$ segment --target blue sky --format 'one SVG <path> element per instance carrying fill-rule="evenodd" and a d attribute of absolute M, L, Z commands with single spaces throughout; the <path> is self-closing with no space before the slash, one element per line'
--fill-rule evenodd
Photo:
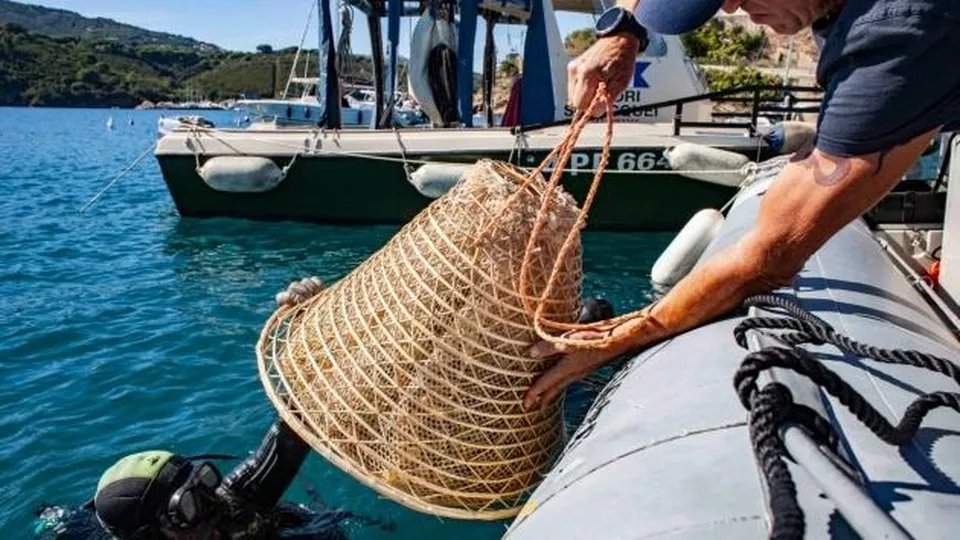
<path fill-rule="evenodd" d="M 70 10 L 89 17 L 105 17 L 144 28 L 183 35 L 233 50 L 253 51 L 258 44 L 267 43 L 277 48 L 298 45 L 310 7 L 316 0 L 31 0 L 27 3 Z M 521 51 L 523 35 L 521 26 L 497 26 L 496 38 L 500 58 L 512 50 Z M 592 16 L 562 13 L 557 16 L 562 36 L 573 30 L 594 24 Z M 368 54 L 370 49 L 365 20 L 356 16 L 351 44 L 355 53 Z M 407 56 L 410 25 L 414 24 L 412 17 L 402 21 L 400 54 Z M 306 45 L 315 48 L 317 41 L 315 24 L 307 36 Z M 482 20 L 474 57 L 478 63 L 482 52 Z"/>

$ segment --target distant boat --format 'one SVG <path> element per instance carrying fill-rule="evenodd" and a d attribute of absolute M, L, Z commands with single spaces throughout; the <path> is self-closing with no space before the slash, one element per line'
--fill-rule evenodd
<path fill-rule="evenodd" d="M 113 117 L 109 117 L 106 123 L 106 126 L 108 130 L 113 130 L 114 128 L 114 122 Z"/>

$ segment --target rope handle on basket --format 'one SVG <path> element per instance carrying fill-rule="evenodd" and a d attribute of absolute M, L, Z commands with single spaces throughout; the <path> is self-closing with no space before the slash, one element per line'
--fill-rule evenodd
<path fill-rule="evenodd" d="M 573 246 L 578 233 L 585 223 L 609 160 L 613 131 L 613 100 L 605 83 L 601 82 L 591 104 L 584 110 L 575 113 L 567 132 L 562 140 L 528 176 L 518 190 L 509 197 L 501 209 L 481 232 L 479 237 L 483 238 L 489 228 L 502 214 L 539 176 L 553 158 L 557 160 L 541 198 L 541 204 L 532 230 L 526 246 L 520 272 L 518 288 L 524 308 L 532 314 L 535 332 L 542 339 L 553 343 L 589 348 L 601 348 L 613 340 L 612 330 L 621 323 L 642 316 L 642 312 L 634 312 L 611 319 L 588 324 L 566 323 L 549 319 L 544 316 L 545 306 L 555 287 L 563 261 Z M 535 297 L 529 293 L 529 273 L 532 257 L 544 225 L 548 219 L 551 196 L 558 186 L 577 141 L 599 106 L 603 106 L 606 118 L 601 157 L 593 176 L 589 190 L 575 222 L 568 232 L 552 265 L 546 287 L 533 306 L 529 300 Z M 547 328 L 567 332 L 590 330 L 606 332 L 606 336 L 596 339 L 574 339 L 562 336 L 554 336 L 547 332 Z"/>

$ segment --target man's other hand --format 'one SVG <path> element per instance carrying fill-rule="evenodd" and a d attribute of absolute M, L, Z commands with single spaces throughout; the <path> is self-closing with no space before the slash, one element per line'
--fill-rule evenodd
<path fill-rule="evenodd" d="M 642 45 L 636 36 L 625 33 L 621 33 L 601 38 L 585 52 L 568 64 L 568 92 L 570 104 L 576 109 L 583 110 L 589 107 L 597 91 L 600 82 L 605 82 L 611 96 L 615 98 L 626 89 L 634 73 L 636 58 Z"/>
<path fill-rule="evenodd" d="M 562 337 L 571 340 L 596 341 L 611 337 L 602 346 L 592 345 L 579 346 L 543 341 L 536 343 L 530 350 L 530 355 L 536 358 L 557 358 L 556 364 L 537 378 L 525 394 L 523 404 L 526 410 L 536 410 L 550 403 L 560 395 L 566 387 L 619 356 L 641 346 L 650 340 L 651 329 L 657 325 L 645 315 L 638 315 L 606 330 L 585 330 L 568 332 Z"/>

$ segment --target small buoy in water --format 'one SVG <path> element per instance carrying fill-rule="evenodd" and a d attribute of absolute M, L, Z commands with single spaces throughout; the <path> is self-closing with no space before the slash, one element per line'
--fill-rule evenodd
<path fill-rule="evenodd" d="M 719 232 L 724 222 L 724 217 L 720 212 L 714 209 L 705 209 L 696 213 L 681 230 L 656 261 L 651 271 L 651 281 L 656 290 L 663 291 L 671 288 L 691 271 L 703 253 Z"/>
<path fill-rule="evenodd" d="M 106 123 L 106 126 L 108 130 L 110 130 L 114 129 L 114 121 L 112 117 L 109 117 Z"/>
<path fill-rule="evenodd" d="M 751 160 L 745 156 L 737 153 L 692 143 L 682 143 L 664 152 L 672 169 L 681 173 L 685 176 L 702 181 L 734 187 L 740 186 L 747 174 L 742 168 Z M 698 173 L 698 171 L 727 171 L 722 173 L 712 172 Z"/>

